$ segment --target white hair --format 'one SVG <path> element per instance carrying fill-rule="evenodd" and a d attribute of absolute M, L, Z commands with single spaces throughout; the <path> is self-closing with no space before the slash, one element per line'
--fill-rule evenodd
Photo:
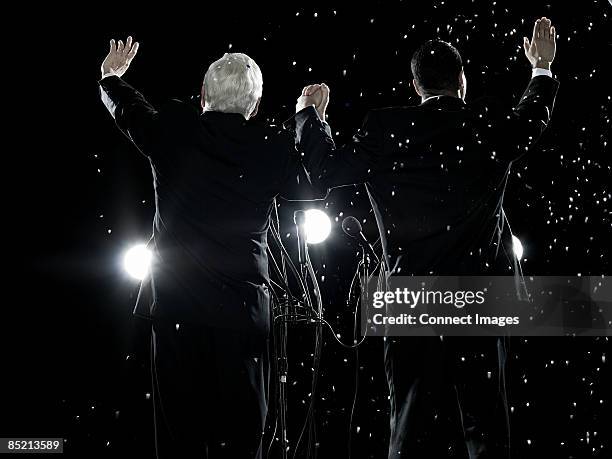
<path fill-rule="evenodd" d="M 223 57 L 211 64 L 204 78 L 204 111 L 215 111 L 227 113 L 239 113 L 248 119 L 255 109 L 258 101 L 262 96 L 263 82 L 262 74 L 258 65 L 247 54 L 237 53 L 226 53 Z"/>

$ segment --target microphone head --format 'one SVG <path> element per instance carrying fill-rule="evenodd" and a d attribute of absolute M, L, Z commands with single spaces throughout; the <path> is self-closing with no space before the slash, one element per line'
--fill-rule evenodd
<path fill-rule="evenodd" d="M 306 214 L 305 211 L 301 210 L 298 210 L 294 211 L 294 223 L 302 228 L 305 223 L 306 218 Z"/>
<path fill-rule="evenodd" d="M 355 217 L 351 216 L 347 216 L 342 222 L 342 228 L 345 233 L 349 236 L 353 238 L 358 237 L 362 232 L 362 227 L 359 221 Z"/>

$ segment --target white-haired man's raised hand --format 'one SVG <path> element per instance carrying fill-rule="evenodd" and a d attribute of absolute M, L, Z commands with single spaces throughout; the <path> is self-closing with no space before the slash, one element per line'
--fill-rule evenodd
<path fill-rule="evenodd" d="M 550 64 L 554 61 L 556 50 L 556 32 L 555 27 L 551 25 L 551 20 L 545 17 L 543 17 L 535 21 L 531 42 L 527 37 L 523 37 L 523 44 L 525 55 L 532 65 L 533 68 L 541 68 L 550 70 Z"/>
<path fill-rule="evenodd" d="M 296 106 L 296 113 L 309 106 L 314 106 L 321 120 L 325 121 L 326 117 L 326 110 L 329 102 L 330 88 L 324 83 L 320 84 L 315 84 L 307 86 L 303 88 L 301 96 L 298 98 Z"/>
<path fill-rule="evenodd" d="M 117 42 L 113 39 L 110 40 L 110 49 L 101 66 L 102 79 L 109 76 L 117 76 L 122 77 L 123 75 L 128 69 L 139 48 L 139 42 L 134 42 L 131 36 L 129 36 L 124 44 L 121 39 Z"/>

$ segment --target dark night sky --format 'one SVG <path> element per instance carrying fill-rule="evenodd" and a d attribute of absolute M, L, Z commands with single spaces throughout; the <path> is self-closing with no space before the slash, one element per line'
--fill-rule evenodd
<path fill-rule="evenodd" d="M 154 209 L 152 183 L 148 163 L 116 129 L 98 98 L 96 80 L 110 39 L 134 35 L 142 47 L 125 78 L 154 101 L 197 94 L 207 64 L 229 50 L 246 52 L 260 64 L 264 77 L 264 96 L 260 116 L 279 122 L 290 116 L 302 85 L 324 81 L 333 89 L 328 118 L 340 144 L 350 138 L 368 108 L 417 103 L 410 87 L 409 56 L 421 42 L 434 36 L 453 42 L 463 55 L 468 82 L 468 99 L 494 95 L 510 105 L 519 96 L 530 76 L 520 43 L 538 16 L 548 15 L 558 27 L 558 56 L 552 70 L 562 83 L 551 126 L 531 153 L 514 165 L 505 203 L 512 227 L 525 246 L 524 272 L 537 275 L 610 275 L 612 160 L 609 153 L 611 74 L 603 67 L 612 54 L 611 23 L 612 6 L 606 1 L 561 2 L 457 1 L 414 2 L 403 0 L 341 8 L 295 5 L 204 8 L 123 11 L 120 3 L 73 10 L 38 10 L 35 17 L 27 16 L 28 27 L 12 39 L 29 51 L 15 77 L 24 88 L 23 97 L 6 89 L 8 99 L 19 98 L 9 136 L 18 140 L 3 153 L 10 159 L 4 170 L 11 185 L 5 194 L 7 222 L 9 257 L 2 337 L 3 389 L 0 394 L 0 436 L 54 436 L 67 438 L 75 457 L 116 456 L 121 448 L 137 448 L 133 457 L 149 457 L 151 440 L 146 327 L 130 318 L 136 286 L 121 270 L 121 255 L 127 246 L 148 239 Z M 602 338 L 534 338 L 514 340 L 511 384 L 513 440 L 517 457 L 607 458 L 612 446 L 602 430 L 610 409 L 609 340 Z M 318 408 L 320 457 L 332 457 L 332 450 L 345 451 L 354 378 L 354 353 L 339 348 L 326 335 Z M 352 449 L 364 457 L 384 457 L 388 425 L 381 342 L 372 339 L 361 348 L 361 386 L 355 424 L 361 427 Z M 345 303 L 347 284 L 353 272 L 355 247 L 342 233 L 336 221 L 330 239 L 313 251 L 325 294 L 328 320 L 346 334 L 353 318 Z M 295 329 L 291 358 L 294 385 L 290 394 L 294 436 L 309 392 L 310 345 L 308 329 Z M 363 221 L 367 235 L 375 237 L 373 218 L 362 187 L 349 187 L 333 192 L 321 206 L 332 216 L 354 215 Z M 281 203 L 281 234 L 292 233 L 293 204 Z"/>

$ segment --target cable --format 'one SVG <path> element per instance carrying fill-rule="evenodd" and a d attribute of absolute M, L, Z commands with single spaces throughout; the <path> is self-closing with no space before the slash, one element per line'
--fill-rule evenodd
<path fill-rule="evenodd" d="M 307 249 L 305 253 L 306 260 L 307 272 L 310 277 L 314 289 L 317 302 L 317 326 L 315 330 L 315 348 L 313 356 L 313 375 L 311 385 L 311 392 L 310 401 L 305 420 L 296 444 L 293 457 L 295 458 L 299 449 L 300 444 L 307 428 L 309 432 L 309 437 L 307 453 L 307 457 L 311 457 L 312 447 L 313 443 L 316 443 L 316 427 L 314 423 L 314 409 L 321 357 L 322 343 L 322 330 L 320 325 L 323 320 L 322 313 L 323 308 L 321 294 L 319 286 Z"/>
<path fill-rule="evenodd" d="M 276 324 L 285 317 L 291 317 L 291 322 L 295 323 L 302 322 L 309 322 L 317 325 L 315 337 L 314 368 L 311 395 L 311 401 L 302 432 L 295 448 L 294 457 L 298 450 L 301 439 L 307 426 L 309 426 L 309 455 L 312 448 L 312 439 L 316 437 L 313 424 L 314 400 L 318 378 L 322 345 L 321 324 L 320 319 L 322 312 L 322 303 L 320 291 L 309 259 L 310 273 L 317 297 L 318 308 L 315 309 L 308 289 L 307 280 L 302 278 L 282 242 L 280 235 L 277 206 L 275 205 L 276 226 L 273 218 L 269 230 L 272 237 L 281 253 L 281 261 L 282 271 L 270 249 L 269 251 L 274 267 L 283 280 L 285 288 L 275 282 L 276 286 L 284 290 L 284 299 L 297 308 L 302 308 L 307 313 L 300 317 L 295 314 L 282 313 L 273 314 L 273 328 L 276 333 Z M 306 306 L 301 306 L 291 293 L 286 269 L 287 265 L 297 281 Z M 286 349 L 287 343 L 286 331 L 280 339 L 274 334 L 275 374 L 280 375 L 277 362 L 279 351 Z M 285 406 L 279 406 L 277 401 L 275 423 L 273 434 L 268 450 L 268 454 L 270 453 L 278 426 L 279 413 L 283 412 Z M 273 291 L 274 300 L 280 307 L 281 299 L 276 295 L 271 281 L 270 286 Z M 285 449 L 286 431 L 282 431 L 282 447 Z M 277 389 L 275 393 L 277 400 L 281 398 Z M 281 327 L 286 327 L 288 323 L 281 321 Z M 282 428 L 286 429 L 284 419 Z M 284 458 L 286 450 L 282 452 Z M 286 355 L 284 350 L 281 355 Z M 313 319 L 313 314 L 317 319 Z"/>
<path fill-rule="evenodd" d="M 355 362 L 354 385 L 354 392 L 349 419 L 348 446 L 347 444 L 348 458 L 350 459 L 352 451 L 352 430 L 354 414 L 359 392 L 359 346 L 355 346 Z M 357 268 L 356 274 L 353 278 L 353 280 L 359 275 L 362 265 L 364 269 L 364 277 L 360 285 L 360 299 L 363 299 L 363 295 L 364 289 L 368 289 L 366 284 L 368 279 L 367 265 L 365 262 L 365 257 L 367 256 L 364 251 L 364 255 Z M 357 305 L 356 307 L 354 316 L 353 333 L 353 343 L 357 342 Z M 349 300 L 352 292 L 353 281 L 349 292 Z M 367 329 L 365 334 L 367 334 Z"/>
<path fill-rule="evenodd" d="M 355 340 L 353 340 L 353 344 L 347 344 L 343 342 L 338 338 L 336 333 L 332 325 L 326 320 L 321 317 L 321 322 L 326 325 L 329 329 L 332 335 L 338 344 L 347 349 L 354 349 L 361 345 L 365 340 L 367 336 L 367 328 L 366 332 L 359 342 L 355 343 Z M 374 271 L 379 270 L 379 272 L 383 272 L 384 266 L 385 266 L 383 262 L 381 262 L 375 267 Z M 357 309 L 361 301 L 357 301 L 355 307 L 355 322 L 356 320 Z M 377 285 L 380 285 L 380 273 Z M 373 278 L 373 274 L 367 278 L 369 279 Z M 358 277 L 356 272 L 356 274 L 354 278 Z"/>
<path fill-rule="evenodd" d="M 343 347 L 356 350 L 355 385 L 355 395 L 351 410 L 349 429 L 352 430 L 352 421 L 357 399 L 359 363 L 358 347 L 362 344 L 367 336 L 367 328 L 362 339 L 357 342 L 358 313 L 359 299 L 355 305 L 353 331 L 353 343 L 349 345 L 341 341 L 330 323 L 323 318 L 323 307 L 321 291 L 308 251 L 306 251 L 306 272 L 303 278 L 290 256 L 282 241 L 277 207 L 275 202 L 275 218 L 271 219 L 269 231 L 280 252 L 280 265 L 269 247 L 269 252 L 274 271 L 282 279 L 280 284 L 271 280 L 270 285 L 277 309 L 273 314 L 274 372 L 279 375 L 278 359 L 279 351 L 286 349 L 287 343 L 286 331 L 278 338 L 275 326 L 287 327 L 287 323 L 310 323 L 315 325 L 313 364 L 313 373 L 311 385 L 310 403 L 292 456 L 296 458 L 307 430 L 308 438 L 306 453 L 307 457 L 316 457 L 317 453 L 316 446 L 317 430 L 314 416 L 323 345 L 323 325 L 330 330 L 335 340 Z M 279 378 L 276 378 L 275 393 L 277 402 L 275 408 L 275 423 L 267 453 L 271 452 L 277 431 L 279 414 L 283 413 L 286 408 L 279 405 L 278 398 L 283 398 L 279 393 Z M 289 284 L 287 267 L 297 282 L 303 300 L 303 304 L 292 294 Z M 379 271 L 377 287 L 380 287 L 381 279 L 386 273 L 386 266 L 382 258 L 373 271 Z M 364 264 L 362 259 L 351 282 L 349 293 L 349 302 L 360 271 Z M 367 284 L 371 277 L 366 270 L 362 282 L 362 290 L 361 301 L 367 294 Z M 286 432 L 281 432 L 283 448 L 286 444 Z M 283 298 L 279 298 L 275 291 L 275 288 L 284 292 Z M 311 296 L 308 279 L 309 278 L 315 298 L 314 302 Z M 283 304 L 292 309 L 283 309 Z M 303 313 L 293 311 L 302 309 Z M 283 451 L 283 457 L 285 457 L 287 451 Z"/>
<path fill-rule="evenodd" d="M 283 244 L 278 233 L 274 231 L 271 231 L 274 240 L 281 251 L 284 257 L 286 257 L 286 262 L 290 269 L 293 274 L 298 281 L 305 299 L 309 306 L 314 310 L 312 307 L 312 303 L 308 294 L 308 290 L 306 286 L 290 256 Z M 289 288 L 287 284 L 287 289 Z"/>
<path fill-rule="evenodd" d="M 278 383 L 275 378 L 274 387 L 274 426 L 272 430 L 269 444 L 266 450 L 266 459 L 270 456 L 275 439 L 278 427 L 279 407 L 278 398 L 279 400 L 279 390 Z M 278 338 L 274 321 L 271 328 L 272 334 L 272 355 L 270 360 L 272 363 L 272 368 L 269 368 L 269 374 L 278 375 L 278 365 L 276 359 L 276 352 L 278 345 L 277 340 Z M 279 298 L 275 290 L 274 286 L 283 290 L 288 291 L 282 288 L 279 284 L 270 279 L 270 291 L 272 295 L 272 304 L 279 304 Z M 268 246 L 268 253 L 273 261 L 273 265 L 276 269 L 282 281 L 284 281 L 286 285 L 287 283 L 286 275 L 282 272 L 277 263 L 270 246 Z M 272 226 L 274 225 L 274 221 L 272 218 L 271 221 Z M 270 400 L 268 386 L 268 396 L 267 400 Z M 278 214 L 276 214 L 276 220 L 278 223 Z M 274 205 L 276 208 L 276 201 L 274 201 Z M 273 314 L 274 307 L 272 307 L 272 312 Z"/>

